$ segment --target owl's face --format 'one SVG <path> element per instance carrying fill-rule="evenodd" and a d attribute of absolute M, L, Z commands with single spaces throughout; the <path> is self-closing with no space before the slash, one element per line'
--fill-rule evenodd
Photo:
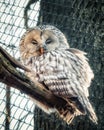
<path fill-rule="evenodd" d="M 33 56 L 39 56 L 43 54 L 44 53 L 46 53 L 52 51 L 56 49 L 60 49 L 58 48 L 63 47 L 64 49 L 65 45 L 67 48 L 67 44 L 66 39 L 61 31 L 55 28 L 53 29 L 48 27 L 51 27 L 49 25 L 47 28 L 47 26 L 45 26 L 46 28 L 45 29 L 41 29 L 37 27 L 38 28 L 30 29 L 31 30 L 27 32 L 22 39 L 20 45 L 20 51 L 22 54 L 22 58 L 25 59 L 29 58 Z"/>
<path fill-rule="evenodd" d="M 56 49 L 56 47 L 57 49 L 59 45 L 59 41 L 58 39 L 54 34 L 54 33 L 48 30 L 40 31 L 42 30 L 34 30 L 32 31 L 26 35 L 26 36 L 24 40 L 24 45 L 28 51 L 31 51 L 29 52 L 35 55 L 40 55 L 48 51 L 51 51 Z"/>

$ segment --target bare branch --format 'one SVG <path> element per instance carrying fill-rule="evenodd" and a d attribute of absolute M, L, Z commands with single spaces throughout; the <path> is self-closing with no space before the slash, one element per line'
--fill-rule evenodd
<path fill-rule="evenodd" d="M 28 28 L 28 12 L 30 8 L 31 5 L 38 1 L 39 0 L 29 0 L 24 10 L 24 25 L 26 28 L 27 30 Z"/>
<path fill-rule="evenodd" d="M 46 105 L 50 107 L 50 108 L 55 106 L 58 110 L 61 106 L 62 108 L 66 103 L 66 101 L 65 100 L 54 95 L 49 91 L 43 87 L 41 87 L 41 88 L 37 86 L 37 82 L 36 84 L 29 80 L 29 78 L 23 73 L 16 69 L 17 67 L 27 71 L 30 71 L 27 68 L 22 65 L 7 53 L 4 49 L 0 47 L 0 82 L 4 83 L 9 86 L 10 86 L 19 90 L 36 100 L 42 103 L 43 104 L 48 104 Z"/>

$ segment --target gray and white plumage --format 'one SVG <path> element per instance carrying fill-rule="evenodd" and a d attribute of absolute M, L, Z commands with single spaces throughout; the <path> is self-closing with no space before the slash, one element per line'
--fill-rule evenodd
<path fill-rule="evenodd" d="M 68 123 L 70 123 L 72 118 L 75 116 L 87 113 L 88 115 L 93 122 L 97 123 L 97 119 L 96 115 L 88 98 L 89 94 L 88 87 L 90 86 L 91 82 L 91 81 L 94 77 L 93 71 L 91 69 L 89 65 L 88 60 L 85 56 L 86 53 L 77 49 L 71 48 L 70 48 L 66 38 L 62 32 L 60 30 L 53 26 L 48 25 L 44 25 L 42 26 L 37 26 L 28 30 L 23 36 L 20 43 L 20 49 L 21 57 L 25 66 L 29 67 L 31 69 L 31 73 L 28 72 L 27 74 L 33 82 L 35 80 L 39 83 L 43 85 L 46 89 L 50 90 L 53 94 L 58 96 L 62 98 L 67 101 L 67 103 L 65 107 L 65 109 L 61 110 L 62 111 L 57 110 L 62 118 Z M 73 115 L 71 118 L 69 113 L 68 115 L 69 110 L 68 105 L 68 104 L 72 104 L 72 105 L 74 109 Z M 43 106 L 37 104 L 38 106 L 42 108 L 42 107 Z M 47 108 L 45 111 L 49 113 Z M 56 109 L 54 108 L 50 108 L 54 110 Z M 43 109 L 45 109 L 45 107 L 43 107 Z"/>

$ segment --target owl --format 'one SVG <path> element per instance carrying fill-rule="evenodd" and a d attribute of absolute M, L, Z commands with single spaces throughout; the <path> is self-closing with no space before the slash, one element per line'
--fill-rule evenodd
<path fill-rule="evenodd" d="M 73 48 L 70 48 L 66 38 L 62 32 L 60 30 L 53 26 L 49 25 L 42 25 L 32 28 L 28 29 L 24 34 L 21 39 L 20 44 L 20 49 L 21 59 L 24 65 L 29 68 L 32 72 L 26 72 L 26 74 L 30 79 L 31 81 L 36 82 L 39 87 L 41 86 L 42 87 L 48 90 L 54 95 L 58 97 L 63 99 L 66 103 L 64 106 L 57 105 L 60 107 L 56 109 L 56 106 L 52 107 L 47 106 L 47 105 L 39 100 L 35 100 L 36 105 L 49 114 L 53 112 L 58 113 L 61 118 L 69 124 L 71 123 L 74 118 L 75 117 L 79 115 L 83 115 L 87 114 L 92 121 L 96 123 L 97 123 L 97 117 L 91 104 L 88 98 L 89 94 L 89 93 L 88 89 L 91 83 L 91 81 L 94 77 L 93 71 L 91 69 L 89 65 L 88 60 L 85 55 L 86 55 L 86 53 L 77 49 Z"/>

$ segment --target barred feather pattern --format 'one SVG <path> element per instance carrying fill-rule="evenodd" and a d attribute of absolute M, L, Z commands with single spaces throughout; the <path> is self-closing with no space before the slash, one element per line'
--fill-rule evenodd
<path fill-rule="evenodd" d="M 97 123 L 97 118 L 93 108 L 88 98 L 89 94 L 88 87 L 90 86 L 91 82 L 91 81 L 94 77 L 93 71 L 91 69 L 89 65 L 88 60 L 85 55 L 86 55 L 86 53 L 77 49 L 71 48 L 70 48 L 66 38 L 65 36 L 60 30 L 53 26 L 49 25 L 40 25 L 42 26 L 37 26 L 33 28 L 31 28 L 26 31 L 21 39 L 20 44 L 20 48 L 21 58 L 23 62 L 23 64 L 31 69 L 31 72 L 26 72 L 27 75 L 33 82 L 36 81 L 43 86 L 49 90 L 55 95 L 64 99 L 68 103 L 62 108 L 50 108 L 41 102 L 36 101 L 36 104 L 46 112 L 49 113 L 53 112 L 58 111 L 59 115 L 69 124 L 73 119 L 75 116 L 83 114 L 87 114 L 92 121 L 96 123 Z M 41 51 L 42 46 L 43 47 L 45 51 Z"/>
<path fill-rule="evenodd" d="M 87 61 L 88 60 L 84 55 L 85 53 L 76 49 L 71 48 L 66 50 L 62 49 L 56 50 L 49 52 L 37 57 L 32 57 L 31 60 L 31 67 L 34 72 L 34 75 L 38 81 L 38 82 L 43 83 L 44 81 L 44 83 L 50 91 L 54 93 L 54 94 L 63 98 L 70 99 L 73 97 L 76 97 L 83 107 L 85 111 L 93 122 L 97 122 L 97 118 L 95 113 L 89 101 L 88 96 L 89 96 L 88 87 L 90 86 L 91 80 L 92 78 L 93 80 L 94 75 Z M 76 115 L 80 114 L 76 112 Z M 26 64 L 29 64 L 29 60 L 28 63 Z M 76 106 L 78 105 L 77 103 Z M 80 113 L 81 115 L 81 112 Z"/>

